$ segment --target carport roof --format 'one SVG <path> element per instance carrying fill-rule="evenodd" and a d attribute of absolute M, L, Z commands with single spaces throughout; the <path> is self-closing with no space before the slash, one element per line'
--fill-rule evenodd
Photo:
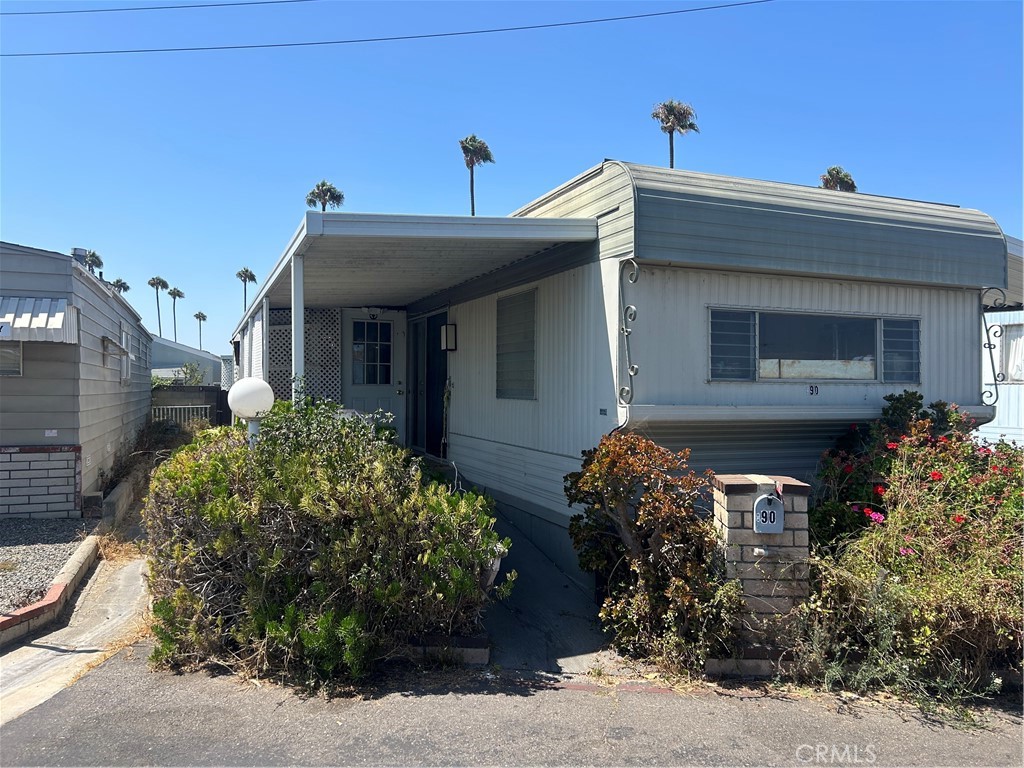
<path fill-rule="evenodd" d="M 232 335 L 236 335 L 266 297 L 271 307 L 291 307 L 291 263 L 296 254 L 304 257 L 304 306 L 364 306 L 401 307 L 562 244 L 588 242 L 597 240 L 597 219 L 588 218 L 490 217 L 444 216 L 314 212 L 306 212 L 303 221 Z"/>

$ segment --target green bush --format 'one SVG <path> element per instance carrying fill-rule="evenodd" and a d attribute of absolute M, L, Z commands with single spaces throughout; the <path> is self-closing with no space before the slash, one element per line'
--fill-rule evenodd
<path fill-rule="evenodd" d="M 697 504 L 709 494 L 709 478 L 687 470 L 688 451 L 675 454 L 634 433 L 617 433 L 603 437 L 598 447 L 584 452 L 581 471 L 565 476 L 565 493 L 570 504 L 584 505 L 584 513 L 572 516 L 569 530 L 582 569 L 597 573 L 608 585 L 600 615 L 606 629 L 613 634 L 616 648 L 628 655 L 656 660 L 671 670 L 703 670 L 704 659 L 712 653 L 728 655 L 731 650 L 732 626 L 740 608 L 739 583 L 724 580 L 724 565 L 714 524 L 697 514 Z"/>
<path fill-rule="evenodd" d="M 392 432 L 357 418 L 343 418 L 334 404 L 305 402 L 297 407 L 280 401 L 262 422 L 259 436 L 251 450 L 242 431 L 229 428 L 209 429 L 155 472 L 144 512 L 151 554 L 150 577 L 158 642 L 153 659 L 158 663 L 179 668 L 218 663 L 247 676 L 276 675 L 303 683 L 364 677 L 377 661 L 399 653 L 414 636 L 440 633 L 451 635 L 475 631 L 488 598 L 485 579 L 492 562 L 506 552 L 510 543 L 494 533 L 491 501 L 472 493 L 453 493 L 438 483 L 423 484 L 418 463 L 392 441 Z"/>
<path fill-rule="evenodd" d="M 941 410 L 942 426 L 915 413 L 901 434 L 890 431 L 887 424 L 873 425 L 870 431 L 885 437 L 870 456 L 850 458 L 872 468 L 870 495 L 860 502 L 846 502 L 850 514 L 859 518 L 859 535 L 845 537 L 814 561 L 815 584 L 811 599 L 798 610 L 795 671 L 801 677 L 858 691 L 882 688 L 922 698 L 933 695 L 950 702 L 997 687 L 992 669 L 1021 667 L 1024 592 L 1021 544 L 1024 528 L 1022 497 L 1024 453 L 1019 446 L 1004 442 L 993 444 L 975 442 L 970 436 L 970 423 L 952 406 Z"/>

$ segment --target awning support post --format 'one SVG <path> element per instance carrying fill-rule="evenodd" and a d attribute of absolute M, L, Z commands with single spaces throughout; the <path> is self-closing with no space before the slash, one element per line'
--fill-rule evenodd
<path fill-rule="evenodd" d="M 304 388 L 304 260 L 303 254 L 294 254 L 292 258 L 291 284 L 292 326 L 292 393 L 293 401 L 297 401 L 301 395 Z"/>

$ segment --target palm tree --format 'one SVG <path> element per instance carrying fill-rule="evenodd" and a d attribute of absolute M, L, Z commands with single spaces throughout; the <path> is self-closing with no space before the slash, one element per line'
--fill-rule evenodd
<path fill-rule="evenodd" d="M 176 324 L 176 301 L 180 298 L 185 298 L 185 294 L 179 289 L 177 287 L 169 289 L 168 294 L 172 299 L 172 312 L 173 318 L 174 340 L 177 343 Z"/>
<path fill-rule="evenodd" d="M 838 191 L 849 192 L 857 192 L 857 187 L 851 175 L 839 166 L 832 166 L 827 169 L 826 173 L 820 176 L 821 183 L 820 188 Z"/>
<path fill-rule="evenodd" d="M 652 118 L 661 122 L 661 130 L 669 135 L 670 168 L 674 168 L 674 135 L 678 132 L 681 136 L 691 131 L 699 133 L 699 129 L 695 121 L 696 115 L 691 105 L 672 100 L 656 104 L 652 114 Z"/>
<path fill-rule="evenodd" d="M 158 316 L 158 335 L 162 337 L 162 325 L 160 311 L 159 294 L 161 290 L 168 290 L 169 284 L 162 277 L 156 276 L 149 280 L 147 284 L 155 290 Z"/>
<path fill-rule="evenodd" d="M 207 316 L 201 311 L 194 314 L 194 318 L 198 321 L 199 325 L 199 348 L 202 349 L 202 323 L 207 320 Z"/>
<path fill-rule="evenodd" d="M 243 310 L 247 308 L 247 283 L 256 283 L 256 278 L 253 272 L 248 267 L 244 267 L 236 273 L 236 277 L 243 283 Z"/>
<path fill-rule="evenodd" d="M 122 294 L 130 290 L 130 286 L 121 278 L 118 278 L 110 283 L 111 288 L 118 293 Z"/>
<path fill-rule="evenodd" d="M 484 163 L 495 163 L 494 159 L 488 145 L 473 133 L 459 142 L 463 153 L 466 166 L 469 170 L 470 178 L 471 215 L 475 217 L 475 182 L 474 171 L 475 167 Z"/>
<path fill-rule="evenodd" d="M 84 264 L 90 273 L 91 274 L 95 274 L 96 270 L 103 268 L 103 262 L 100 256 L 95 251 L 89 250 L 84 257 Z"/>
<path fill-rule="evenodd" d="M 307 194 L 306 202 L 309 207 L 314 208 L 319 204 L 322 211 L 325 211 L 329 204 L 334 209 L 341 207 L 344 202 L 344 193 L 325 180 L 322 180 Z"/>

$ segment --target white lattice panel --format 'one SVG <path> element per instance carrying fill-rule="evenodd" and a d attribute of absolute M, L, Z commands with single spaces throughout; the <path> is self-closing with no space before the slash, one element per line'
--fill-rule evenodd
<path fill-rule="evenodd" d="M 306 308 L 305 315 L 305 388 L 308 395 L 341 403 L 342 388 L 341 311 L 337 309 Z M 278 399 L 291 398 L 291 309 L 274 309 L 270 311 L 269 346 L 267 366 L 268 381 Z"/>

